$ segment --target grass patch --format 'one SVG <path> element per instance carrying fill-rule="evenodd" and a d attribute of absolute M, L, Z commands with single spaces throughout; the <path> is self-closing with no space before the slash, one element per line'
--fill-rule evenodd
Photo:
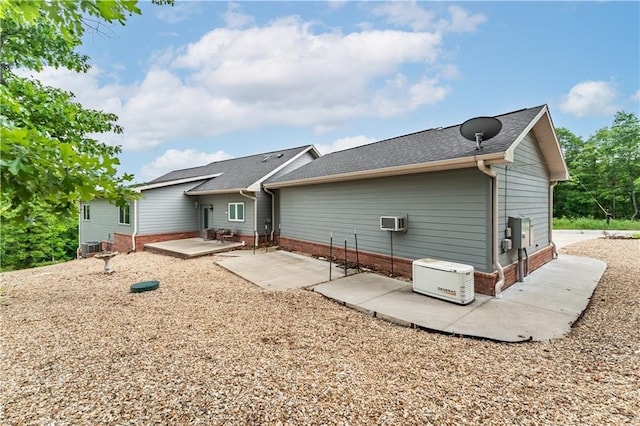
<path fill-rule="evenodd" d="M 640 231 L 640 221 L 611 219 L 609 224 L 607 224 L 606 219 L 597 219 L 589 217 L 579 218 L 570 218 L 562 217 L 553 219 L 553 225 L 554 229 L 568 229 L 591 230 L 636 230 Z"/>

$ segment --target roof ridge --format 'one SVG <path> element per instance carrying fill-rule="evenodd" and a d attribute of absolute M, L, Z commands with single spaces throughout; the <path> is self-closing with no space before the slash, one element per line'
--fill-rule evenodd
<path fill-rule="evenodd" d="M 433 127 L 428 129 L 416 131 L 401 135 L 372 142 L 362 145 L 357 146 L 334 152 L 327 154 L 328 155 L 347 152 L 351 150 L 358 149 L 365 146 L 372 145 L 380 143 L 392 141 L 397 139 L 404 138 L 415 135 L 425 133 L 436 131 L 441 131 L 461 126 L 464 123 L 459 123 L 441 127 Z M 499 117 L 513 114 L 528 110 L 531 110 L 547 106 L 547 104 L 543 104 L 536 106 L 527 108 L 523 108 L 516 110 L 492 116 L 495 117 Z"/>
<path fill-rule="evenodd" d="M 199 167 L 206 167 L 211 165 L 216 164 L 227 162 L 240 159 L 246 159 L 254 157 L 258 157 L 271 154 L 274 154 L 286 151 L 292 151 L 310 147 L 314 145 L 311 144 L 303 145 L 291 148 L 277 149 L 264 152 L 260 153 L 253 154 L 222 160 L 214 161 L 205 165 Z"/>

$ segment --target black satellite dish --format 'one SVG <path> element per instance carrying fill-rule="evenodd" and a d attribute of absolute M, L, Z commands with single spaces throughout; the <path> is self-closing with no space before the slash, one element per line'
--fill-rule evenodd
<path fill-rule="evenodd" d="M 469 140 L 476 142 L 476 150 L 478 151 L 482 149 L 481 145 L 482 141 L 490 139 L 497 135 L 501 131 L 502 127 L 501 121 L 494 117 L 477 117 L 465 121 L 460 127 L 460 132 L 463 137 Z"/>

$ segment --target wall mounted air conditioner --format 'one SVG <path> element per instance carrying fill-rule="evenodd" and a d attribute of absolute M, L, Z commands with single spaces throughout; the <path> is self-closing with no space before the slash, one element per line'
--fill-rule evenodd
<path fill-rule="evenodd" d="M 101 242 L 85 242 L 81 244 L 81 254 L 83 258 L 86 258 L 88 254 L 95 253 L 97 253 L 101 251 Z"/>
<path fill-rule="evenodd" d="M 398 232 L 399 231 L 406 231 L 406 216 L 380 216 L 380 229 L 382 230 Z"/>
<path fill-rule="evenodd" d="M 413 281 L 413 291 L 418 293 L 452 302 L 457 304 L 466 305 L 474 301 L 475 297 L 474 278 L 474 268 L 469 265 L 460 264 L 436 259 L 425 258 L 416 260 L 412 263 Z"/>

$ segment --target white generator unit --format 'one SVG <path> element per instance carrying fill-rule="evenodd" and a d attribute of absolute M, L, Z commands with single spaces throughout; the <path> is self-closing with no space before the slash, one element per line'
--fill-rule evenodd
<path fill-rule="evenodd" d="M 475 297 L 474 278 L 474 270 L 473 266 L 434 259 L 425 258 L 413 261 L 412 265 L 413 279 L 413 291 L 422 294 L 462 305 L 466 305 L 474 301 Z"/>

